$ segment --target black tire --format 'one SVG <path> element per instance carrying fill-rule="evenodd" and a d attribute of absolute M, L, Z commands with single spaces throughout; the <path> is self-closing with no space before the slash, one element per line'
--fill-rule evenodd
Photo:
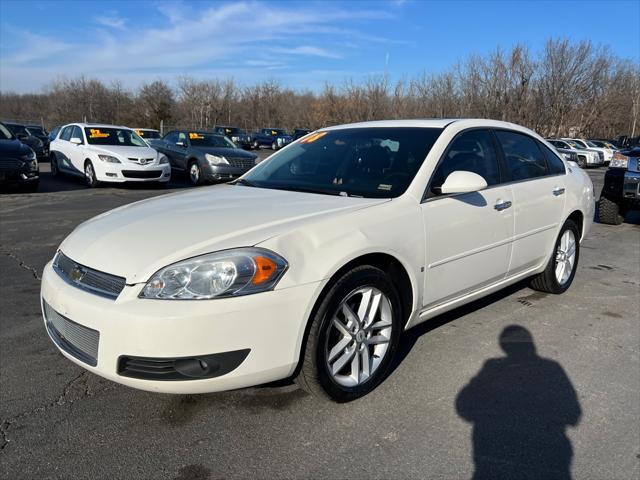
<path fill-rule="evenodd" d="M 562 227 L 555 243 L 553 251 L 546 267 L 544 271 L 532 278 L 530 285 L 531 289 L 554 294 L 559 294 L 563 293 L 571 286 L 577 270 L 579 260 L 580 248 L 580 235 L 579 230 L 575 223 L 571 220 L 567 220 Z M 558 280 L 555 273 L 556 267 L 556 256 L 559 244 L 562 237 L 567 230 L 572 230 L 575 240 L 575 258 L 572 271 L 568 279 L 562 285 Z"/>
<path fill-rule="evenodd" d="M 50 157 L 50 167 L 51 175 L 55 177 L 56 176 L 60 175 L 60 172 L 57 161 L 57 158 L 55 154 L 51 154 Z"/>
<path fill-rule="evenodd" d="M 187 173 L 189 180 L 193 186 L 197 186 L 202 185 L 204 181 L 203 182 L 202 170 L 199 164 L 196 160 L 191 160 L 188 164 Z M 197 174 L 196 172 L 197 169 Z"/>
<path fill-rule="evenodd" d="M 252 148 L 255 149 L 260 149 L 260 145 L 257 140 L 254 140 L 252 144 Z"/>
<path fill-rule="evenodd" d="M 611 200 L 604 196 L 601 196 L 599 200 L 598 209 L 598 214 L 599 222 L 604 224 L 617 225 L 622 224 L 624 220 L 624 216 L 619 205 L 615 202 Z"/>
<path fill-rule="evenodd" d="M 22 185 L 22 190 L 29 193 L 33 193 L 37 191 L 39 187 L 39 179 L 37 180 L 30 181 Z"/>
<path fill-rule="evenodd" d="M 277 144 L 274 140 L 274 142 L 272 142 L 271 147 L 271 149 L 275 151 L 276 149 L 277 151 L 278 146 L 277 148 Z"/>
<path fill-rule="evenodd" d="M 586 162 L 585 157 L 578 157 L 578 159 L 577 163 L 580 168 L 586 168 Z"/>
<path fill-rule="evenodd" d="M 87 160 L 84 167 L 85 178 L 85 182 L 87 186 L 91 188 L 95 188 L 99 186 L 100 182 L 96 179 L 95 169 L 91 161 Z"/>
<path fill-rule="evenodd" d="M 310 326 L 301 360 L 301 365 L 295 381 L 304 390 L 318 397 L 338 402 L 348 402 L 363 396 L 375 389 L 385 378 L 398 347 L 403 327 L 403 313 L 397 290 L 384 271 L 371 266 L 359 266 L 346 273 L 333 284 L 323 297 L 319 299 L 310 319 Z M 392 311 L 392 329 L 388 348 L 382 361 L 378 367 L 365 382 L 353 387 L 348 387 L 338 384 L 330 375 L 325 357 L 328 326 L 342 300 L 355 290 L 367 286 L 375 287 L 389 298 Z"/>

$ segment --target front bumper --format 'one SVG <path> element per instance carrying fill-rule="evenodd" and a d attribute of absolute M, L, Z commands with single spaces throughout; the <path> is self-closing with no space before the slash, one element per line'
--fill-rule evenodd
<path fill-rule="evenodd" d="M 237 167 L 229 165 L 214 165 L 206 164 L 203 168 L 203 173 L 206 180 L 211 181 L 229 181 L 238 178 L 248 171 L 250 168 Z"/>
<path fill-rule="evenodd" d="M 171 168 L 170 164 L 148 164 L 144 167 L 136 164 L 107 164 L 103 162 L 94 162 L 97 179 L 102 182 L 114 182 L 118 183 L 127 182 L 168 182 L 171 177 Z"/>
<path fill-rule="evenodd" d="M 315 299 L 322 286 L 321 282 L 236 298 L 198 301 L 154 300 L 137 298 L 142 285 L 127 285 L 115 301 L 79 289 L 65 282 L 53 269 L 50 262 L 44 269 L 41 290 L 41 302 L 73 322 L 99 333 L 94 367 L 60 347 L 50 329 L 46 330 L 65 357 L 90 371 L 115 382 L 143 390 L 170 393 L 207 393 L 251 386 L 286 378 L 292 374 L 297 364 L 306 322 Z M 215 377 L 190 380 L 153 380 L 129 377 L 122 369 L 123 358 L 170 359 L 201 357 L 246 350 L 250 350 L 240 364 L 227 373 Z"/>
<path fill-rule="evenodd" d="M 602 194 L 613 200 L 626 202 L 635 205 L 640 205 L 640 172 L 635 172 L 622 168 L 610 168 L 605 174 L 604 184 Z"/>
<path fill-rule="evenodd" d="M 11 185 L 29 184 L 35 182 L 39 180 L 39 170 L 32 170 L 28 168 L 23 168 L 18 170 L 6 170 L 0 171 L 0 184 Z"/>

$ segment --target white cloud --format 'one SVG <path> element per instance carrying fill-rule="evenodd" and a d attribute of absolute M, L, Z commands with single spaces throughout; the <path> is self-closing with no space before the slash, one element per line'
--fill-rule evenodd
<path fill-rule="evenodd" d="M 367 22 L 390 18 L 388 12 L 372 10 L 343 10 L 330 4 L 322 9 L 291 4 L 275 5 L 253 2 L 216 3 L 203 9 L 199 3 L 172 3 L 159 3 L 160 20 L 156 18 L 150 26 L 141 24 L 132 29 L 129 21 L 112 11 L 91 20 L 104 27 L 93 32 L 82 28 L 82 35 L 68 34 L 63 41 L 59 34 L 45 35 L 24 30 L 12 32 L 12 54 L 0 56 L 0 89 L 5 90 L 26 91 L 34 89 L 34 85 L 45 85 L 61 74 L 71 77 L 83 74 L 107 80 L 120 79 L 127 85 L 134 86 L 149 79 L 173 77 L 180 74 L 197 75 L 201 72 L 214 72 L 218 75 L 236 76 L 242 78 L 264 78 L 264 70 L 288 70 L 308 59 L 314 59 L 314 65 L 326 69 L 344 69 L 344 59 L 361 45 L 387 41 L 383 38 L 371 37 L 354 29 L 354 21 Z M 27 82 L 19 79 L 30 72 L 38 75 Z M 348 42 L 350 47 L 346 50 L 343 44 Z"/>
<path fill-rule="evenodd" d="M 103 26 L 119 30 L 123 30 L 127 22 L 127 18 L 119 17 L 114 15 L 112 16 L 107 16 L 95 17 L 95 22 Z"/>

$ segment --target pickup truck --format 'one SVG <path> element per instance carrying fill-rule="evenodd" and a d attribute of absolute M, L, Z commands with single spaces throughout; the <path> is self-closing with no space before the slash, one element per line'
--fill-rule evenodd
<path fill-rule="evenodd" d="M 254 149 L 258 149 L 264 146 L 271 148 L 272 150 L 276 150 L 285 146 L 293 141 L 293 138 L 284 129 L 276 128 L 264 128 L 257 131 L 252 134 L 252 140 L 251 144 Z"/>
<path fill-rule="evenodd" d="M 216 126 L 213 128 L 213 132 L 225 136 L 231 140 L 237 145 L 245 149 L 250 149 L 252 145 L 251 143 L 252 137 L 244 130 L 238 127 L 230 126 Z"/>
<path fill-rule="evenodd" d="M 635 148 L 614 153 L 613 157 L 605 174 L 604 183 L 599 202 L 598 209 L 600 223 L 619 225 L 623 222 L 626 212 L 630 210 L 640 210 L 640 146 Z"/>

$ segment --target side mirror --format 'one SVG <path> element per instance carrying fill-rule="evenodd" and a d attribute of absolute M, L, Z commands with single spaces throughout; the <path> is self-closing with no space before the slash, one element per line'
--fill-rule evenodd
<path fill-rule="evenodd" d="M 79 145 L 83 143 L 81 139 L 77 137 L 73 137 L 70 139 L 70 143 L 77 145 Z"/>
<path fill-rule="evenodd" d="M 477 174 L 472 172 L 460 170 L 452 172 L 446 179 L 441 188 L 441 194 L 450 194 L 476 192 L 481 190 L 487 187 L 487 184 L 484 178 Z"/>

